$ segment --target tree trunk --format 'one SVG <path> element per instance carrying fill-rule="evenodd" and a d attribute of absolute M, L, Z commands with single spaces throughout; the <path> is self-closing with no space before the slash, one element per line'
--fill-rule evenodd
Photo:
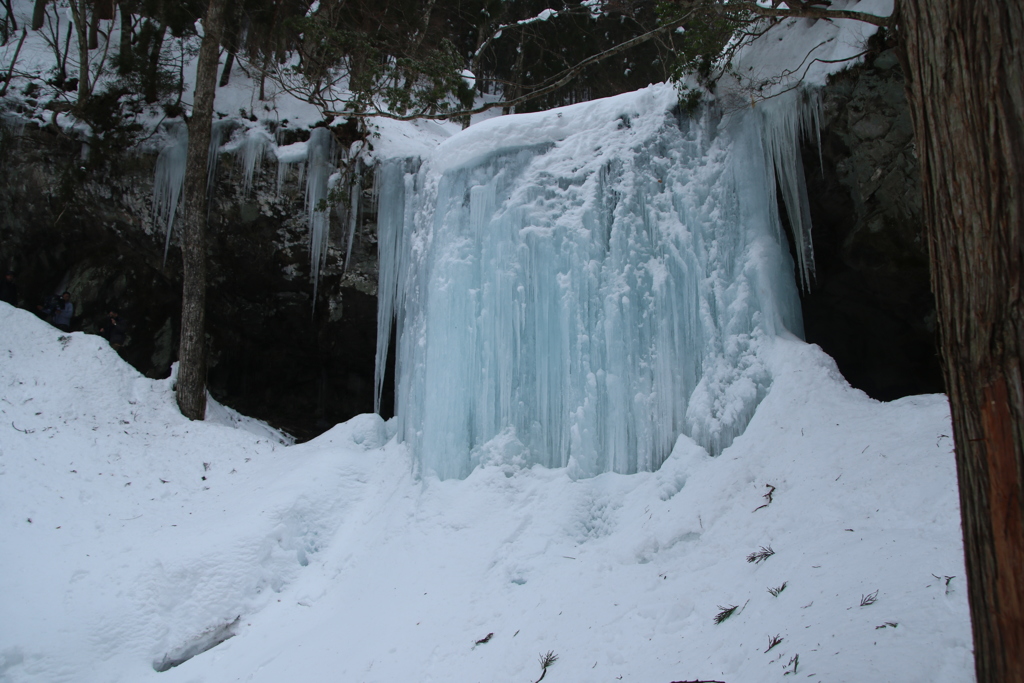
<path fill-rule="evenodd" d="M 4 0 L 4 5 L 7 12 L 7 18 L 10 22 L 11 26 L 11 30 L 14 32 L 18 32 L 18 25 L 16 19 L 14 15 L 13 8 L 10 0 Z"/>
<path fill-rule="evenodd" d="M 77 105 L 81 106 L 85 103 L 91 93 L 90 80 L 90 74 L 88 32 L 88 12 L 84 0 L 69 0 L 73 23 L 75 27 L 79 50 L 79 77 L 77 97 Z"/>
<path fill-rule="evenodd" d="M 31 26 L 32 30 L 37 31 L 41 29 L 45 22 L 47 0 L 35 0 L 33 11 L 33 17 Z"/>
<path fill-rule="evenodd" d="M 129 73 L 133 70 L 134 62 L 134 57 L 132 45 L 133 31 L 132 15 L 128 3 L 122 2 L 119 7 L 121 17 L 120 26 L 120 37 L 118 59 L 118 74 L 125 75 Z"/>
<path fill-rule="evenodd" d="M 99 46 L 98 35 L 99 37 L 99 17 L 94 13 L 91 17 L 89 22 L 88 41 L 88 46 L 90 50 L 96 50 Z"/>
<path fill-rule="evenodd" d="M 115 0 L 93 0 L 93 13 L 98 19 L 112 21 L 115 17 L 116 4 Z"/>
<path fill-rule="evenodd" d="M 930 253 L 932 286 L 936 295 L 944 370 L 951 407 L 956 448 L 969 603 L 973 626 L 977 678 L 980 683 L 1018 683 L 1024 681 L 1024 387 L 1021 374 L 1024 357 L 1024 313 L 1022 267 L 1024 260 L 1024 56 L 1019 41 L 1024 32 L 1024 4 L 1016 0 L 901 0 L 899 22 L 909 70 L 907 85 L 921 170 Z"/>
<path fill-rule="evenodd" d="M 148 51 L 143 80 L 144 98 L 147 103 L 155 103 L 159 98 L 159 63 L 166 26 L 162 21 L 157 25 L 151 24 L 147 27 L 152 33 L 147 47 Z"/>
<path fill-rule="evenodd" d="M 182 237 L 183 279 L 183 298 L 176 396 L 181 413 L 193 421 L 205 418 L 206 401 L 205 293 L 206 289 L 206 259 L 205 234 L 207 219 L 207 182 L 209 151 L 221 37 L 223 32 L 225 0 L 210 0 L 203 26 L 204 33 L 199 54 L 192 116 L 189 120 L 189 135 L 184 186 L 184 211 Z"/>
<path fill-rule="evenodd" d="M 233 50 L 229 50 L 226 57 L 218 87 L 224 87 L 228 85 L 231 71 L 235 57 L 235 53 Z"/>

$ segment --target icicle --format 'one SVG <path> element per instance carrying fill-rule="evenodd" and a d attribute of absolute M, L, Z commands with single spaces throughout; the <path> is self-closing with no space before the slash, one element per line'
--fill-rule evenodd
<path fill-rule="evenodd" d="M 174 222 L 184 181 L 188 138 L 187 126 L 183 123 L 174 123 L 170 129 L 170 140 L 158 155 L 155 170 L 153 199 L 155 219 L 165 229 L 165 243 L 163 261 L 165 265 L 167 258 Z"/>
<path fill-rule="evenodd" d="M 287 145 L 280 145 L 275 148 L 275 155 L 278 161 L 277 184 L 277 193 L 280 195 L 283 186 L 291 169 L 298 167 L 300 170 L 299 184 L 302 184 L 301 170 L 304 166 L 307 159 L 309 146 L 307 142 L 297 142 Z"/>
<path fill-rule="evenodd" d="M 314 308 L 316 303 L 319 275 L 326 258 L 330 223 L 330 214 L 326 203 L 329 191 L 329 180 L 334 172 L 334 136 L 328 128 L 320 127 L 312 130 L 308 143 L 306 201 L 310 232 L 311 277 L 314 289 L 313 294 Z"/>
<path fill-rule="evenodd" d="M 351 256 L 354 239 L 358 226 L 358 221 L 360 209 L 362 162 L 358 157 L 350 162 L 350 194 L 348 212 L 348 231 L 344 271 L 347 272 Z"/>
<path fill-rule="evenodd" d="M 215 187 L 219 157 L 219 151 L 226 133 L 230 134 L 232 128 L 236 125 L 231 119 L 216 120 L 212 124 L 209 150 L 208 154 L 207 181 L 207 194 L 208 198 L 213 198 L 213 188 Z"/>
<path fill-rule="evenodd" d="M 785 206 L 794 237 L 801 287 L 808 292 L 814 271 L 810 211 L 804 179 L 804 170 L 800 148 L 800 140 L 813 133 L 817 139 L 820 162 L 821 152 L 819 115 L 820 111 L 820 96 L 817 90 L 797 90 L 767 101 L 758 107 L 763 121 L 765 150 L 770 160 Z"/>
<path fill-rule="evenodd" d="M 154 177 L 154 212 L 156 221 L 165 227 L 165 245 L 162 263 L 166 264 L 173 228 L 179 205 L 185 175 L 188 141 L 188 128 L 183 122 L 176 122 L 169 127 L 170 140 L 158 155 Z M 207 164 L 207 196 L 212 197 L 216 176 L 218 154 L 225 131 L 229 131 L 234 122 L 226 121 L 213 122 Z"/>
<path fill-rule="evenodd" d="M 402 281 L 409 259 L 413 221 L 412 213 L 415 205 L 412 198 L 416 173 L 420 164 L 419 160 L 390 159 L 377 166 L 374 178 L 374 187 L 378 188 L 380 200 L 377 209 L 378 255 L 379 270 L 378 281 L 378 318 L 374 389 L 374 411 L 379 413 L 386 366 L 393 322 L 403 314 Z"/>
<path fill-rule="evenodd" d="M 241 143 L 235 151 L 242 169 L 243 181 L 243 196 L 248 196 L 252 189 L 254 177 L 257 169 L 262 167 L 263 160 L 266 150 L 270 147 L 271 139 L 268 133 L 263 128 L 254 128 L 247 131 Z M 278 190 L 280 192 L 282 163 L 278 168 Z"/>

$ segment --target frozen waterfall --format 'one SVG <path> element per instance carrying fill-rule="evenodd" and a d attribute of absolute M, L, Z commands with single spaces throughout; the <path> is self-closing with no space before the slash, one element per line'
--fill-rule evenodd
<path fill-rule="evenodd" d="M 385 162 L 379 172 L 380 300 L 377 390 L 379 394 L 392 321 L 397 325 L 396 411 L 399 437 L 411 445 L 425 471 L 443 478 L 464 477 L 478 464 L 567 466 L 574 477 L 610 471 L 628 473 L 657 469 L 683 433 L 716 455 L 741 433 L 772 382 L 763 355 L 771 337 L 803 333 L 794 269 L 776 207 L 776 182 L 798 213 L 807 201 L 797 169 L 799 128 L 814 120 L 806 95 L 722 116 L 709 106 L 693 117 L 678 113 L 673 89 L 658 85 L 640 92 L 542 113 L 494 118 L 453 136 L 420 165 L 403 159 Z M 804 252 L 807 222 L 796 225 Z"/>

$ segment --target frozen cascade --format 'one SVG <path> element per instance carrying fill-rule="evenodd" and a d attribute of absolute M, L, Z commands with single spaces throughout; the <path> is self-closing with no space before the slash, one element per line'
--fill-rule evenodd
<path fill-rule="evenodd" d="M 383 368 L 392 319 L 397 326 L 396 409 L 399 436 L 417 453 L 422 469 L 443 478 L 464 477 L 480 463 L 568 467 L 573 477 L 657 469 L 682 433 L 717 455 L 742 431 L 772 382 L 762 352 L 772 336 L 803 333 L 794 271 L 776 206 L 776 178 L 784 195 L 791 192 L 799 150 L 789 122 L 814 119 L 799 112 L 809 105 L 801 99 L 721 116 L 709 107 L 693 118 L 674 114 L 675 96 L 669 87 L 653 87 L 641 92 L 549 112 L 495 119 L 469 128 L 446 142 L 417 171 L 409 161 L 388 161 L 379 169 L 380 310 L 377 364 Z"/>
<path fill-rule="evenodd" d="M 310 242 L 311 276 L 314 288 L 313 299 L 315 306 L 320 269 L 326 257 L 330 223 L 330 215 L 327 204 L 331 176 L 335 173 L 335 145 L 333 135 L 329 129 L 322 127 L 312 129 L 308 144 L 305 197 L 310 230 Z"/>

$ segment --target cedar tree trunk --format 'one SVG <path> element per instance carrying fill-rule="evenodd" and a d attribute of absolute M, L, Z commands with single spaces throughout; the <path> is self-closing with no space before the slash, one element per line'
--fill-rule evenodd
<path fill-rule="evenodd" d="M 933 289 L 937 300 L 943 366 L 952 412 L 977 676 L 979 683 L 1024 683 L 1024 390 L 1021 371 L 1024 358 L 1024 306 L 1022 302 L 1024 188 L 1024 4 L 1018 0 L 901 0 L 899 22 L 909 70 L 907 85 L 921 170 Z"/>
<path fill-rule="evenodd" d="M 209 151 L 219 56 L 219 49 L 223 26 L 225 0 L 210 0 L 203 26 L 204 31 L 199 54 L 192 116 L 188 121 L 189 130 L 184 187 L 184 215 L 182 235 L 183 292 L 179 362 L 176 390 L 177 403 L 183 415 L 194 420 L 205 419 L 206 399 L 205 298 L 206 288 L 206 258 L 205 235 L 207 219 L 207 183 Z"/>

